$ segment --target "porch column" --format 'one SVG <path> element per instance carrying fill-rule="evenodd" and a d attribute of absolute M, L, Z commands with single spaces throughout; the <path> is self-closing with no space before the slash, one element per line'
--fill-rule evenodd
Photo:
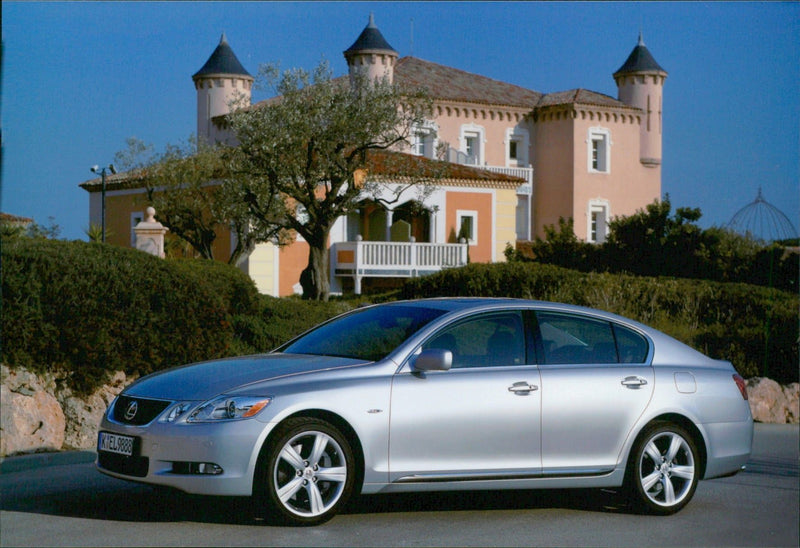
<path fill-rule="evenodd" d="M 385 221 L 386 219 L 385 233 L 383 241 L 391 241 L 391 230 L 393 214 L 393 210 L 386 209 Z"/>

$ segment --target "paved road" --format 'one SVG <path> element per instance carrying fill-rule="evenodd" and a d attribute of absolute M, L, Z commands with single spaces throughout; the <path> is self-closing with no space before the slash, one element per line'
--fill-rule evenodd
<path fill-rule="evenodd" d="M 89 461 L 91 453 L 7 458 L 0 466 L 0 546 L 142 546 L 217 545 L 390 546 L 537 546 L 798 546 L 800 506 L 799 426 L 758 424 L 753 455 L 746 471 L 734 477 L 701 482 L 693 501 L 678 515 L 660 518 L 629 514 L 610 505 L 613 499 L 597 491 L 539 491 L 376 496 L 360 497 L 349 511 L 316 528 L 271 528 L 251 519 L 247 499 L 193 496 L 119 481 L 97 473 Z"/>

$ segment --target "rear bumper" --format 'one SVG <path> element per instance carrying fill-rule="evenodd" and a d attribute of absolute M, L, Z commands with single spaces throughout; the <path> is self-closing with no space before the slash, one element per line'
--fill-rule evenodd
<path fill-rule="evenodd" d="M 703 480 L 733 475 L 741 471 L 751 456 L 753 436 L 753 424 L 752 420 L 738 422 L 712 423 L 703 425 L 707 435 L 709 451 Z"/>

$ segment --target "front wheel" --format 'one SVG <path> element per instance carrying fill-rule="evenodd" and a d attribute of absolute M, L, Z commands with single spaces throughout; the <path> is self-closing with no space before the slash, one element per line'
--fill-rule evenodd
<path fill-rule="evenodd" d="M 695 492 L 699 477 L 700 464 L 696 447 L 692 437 L 681 427 L 672 423 L 657 422 L 645 429 L 634 445 L 631 455 L 630 468 L 628 476 L 628 489 L 638 510 L 651 514 L 668 515 L 678 512 L 690 501 Z"/>
<path fill-rule="evenodd" d="M 354 457 L 348 440 L 332 425 L 324 421 L 312 418 L 296 418 L 288 420 L 277 429 L 263 459 L 260 472 L 257 476 L 256 494 L 262 496 L 267 505 L 268 519 L 275 518 L 279 521 L 294 525 L 315 525 L 324 522 L 333 517 L 346 502 L 352 491 L 354 480 Z"/>

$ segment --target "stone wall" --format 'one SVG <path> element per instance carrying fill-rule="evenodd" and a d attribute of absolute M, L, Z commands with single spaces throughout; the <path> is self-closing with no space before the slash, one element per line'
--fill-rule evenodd
<path fill-rule="evenodd" d="M 32 452 L 95 448 L 98 425 L 108 405 L 135 378 L 127 376 L 122 372 L 115 373 L 108 383 L 87 397 L 77 398 L 58 375 L 48 374 L 40 376 L 21 368 L 12 369 L 0 364 L 0 456 Z M 800 384 L 796 382 L 784 387 L 767 378 L 753 378 L 746 381 L 750 407 L 755 421 L 771 423 L 800 423 Z"/>
<path fill-rule="evenodd" d="M 769 378 L 755 377 L 747 380 L 747 388 L 750 406 L 753 417 L 756 422 L 784 424 L 788 423 L 797 424 L 800 420 L 800 382 L 782 386 Z"/>
<path fill-rule="evenodd" d="M 87 397 L 78 397 L 67 387 L 62 376 L 51 374 L 37 375 L 23 368 L 12 369 L 0 364 L 0 448 L 0 456 L 32 452 L 77 449 L 93 449 L 96 445 L 98 426 L 103 414 L 111 402 L 134 378 L 129 378 L 122 372 L 115 373 L 108 383 Z"/>

